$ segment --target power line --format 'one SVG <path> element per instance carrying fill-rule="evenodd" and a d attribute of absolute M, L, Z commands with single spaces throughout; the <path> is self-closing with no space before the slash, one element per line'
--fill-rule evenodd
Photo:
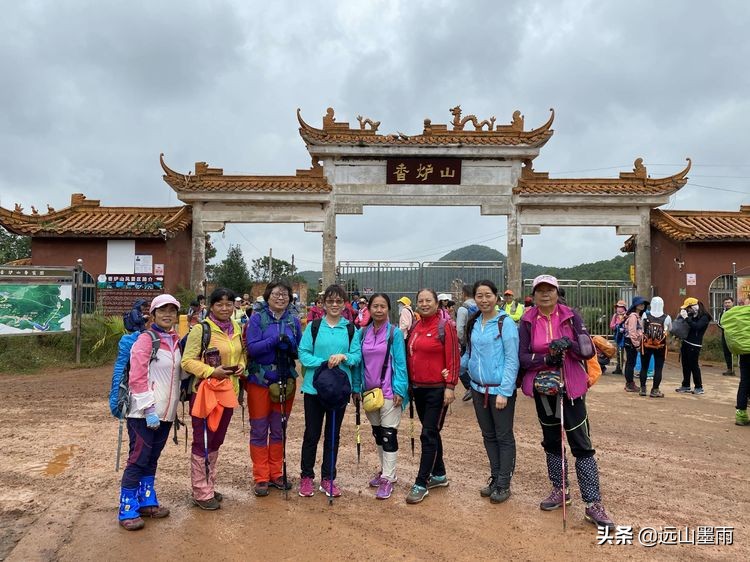
<path fill-rule="evenodd" d="M 729 192 L 733 193 L 737 193 L 750 196 L 750 191 L 746 190 L 742 191 L 725 188 L 710 186 L 703 185 L 691 182 L 689 181 L 688 186 L 693 186 L 708 189 L 719 191 Z"/>

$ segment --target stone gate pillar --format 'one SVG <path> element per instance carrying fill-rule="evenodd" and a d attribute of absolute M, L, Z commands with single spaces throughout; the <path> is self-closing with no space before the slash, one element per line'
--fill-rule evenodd
<path fill-rule="evenodd" d="M 322 240 L 322 255 L 323 291 L 328 286 L 336 281 L 336 223 L 335 204 L 332 202 L 326 206 Z"/>
<path fill-rule="evenodd" d="M 650 300 L 651 294 L 651 240 L 650 217 L 650 207 L 639 207 L 640 215 L 640 223 L 636 239 L 635 258 L 636 280 L 636 286 L 637 294 Z"/>
<path fill-rule="evenodd" d="M 517 298 L 523 298 L 522 275 L 521 267 L 522 259 L 522 243 L 521 232 L 519 226 L 518 210 L 515 205 L 511 205 L 510 213 L 507 217 L 507 285 L 513 291 Z M 506 288 L 500 288 L 502 292 Z"/>
<path fill-rule="evenodd" d="M 205 268 L 206 264 L 205 257 L 206 236 L 203 221 L 203 202 L 192 202 L 192 254 L 191 285 L 192 289 L 198 294 L 204 293 L 205 289 L 203 283 L 205 279 Z"/>

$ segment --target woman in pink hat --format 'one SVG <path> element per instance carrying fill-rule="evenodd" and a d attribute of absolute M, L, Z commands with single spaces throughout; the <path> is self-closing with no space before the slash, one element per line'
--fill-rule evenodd
<path fill-rule="evenodd" d="M 610 322 L 610 329 L 614 332 L 618 325 L 626 319 L 627 305 L 625 301 L 621 299 L 615 304 L 615 311 Z M 617 364 L 615 369 L 613 372 L 614 375 L 623 375 L 622 369 L 623 361 L 624 347 L 618 344 L 617 349 Z"/>
<path fill-rule="evenodd" d="M 181 378 L 179 336 L 173 328 L 177 322 L 180 304 L 172 295 L 162 294 L 153 299 L 150 305 L 152 323 L 148 329 L 141 333 L 131 348 L 129 378 L 129 410 L 127 414 L 127 426 L 129 438 L 129 455 L 121 482 L 120 506 L 118 517 L 120 525 L 127 530 L 136 530 L 144 527 L 143 517 L 162 518 L 169 515 L 169 509 L 160 505 L 157 499 L 155 487 L 155 475 L 159 458 L 167 439 L 174 420 L 179 399 Z M 153 351 L 158 341 L 158 350 L 153 358 Z"/>

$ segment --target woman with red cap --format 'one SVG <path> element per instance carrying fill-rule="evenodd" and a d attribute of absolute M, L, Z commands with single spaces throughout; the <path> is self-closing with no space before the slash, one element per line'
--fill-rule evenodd
<path fill-rule="evenodd" d="M 145 524 L 142 517 L 162 518 L 169 515 L 169 509 L 158 504 L 155 486 L 155 475 L 159 458 L 168 438 L 176 414 L 181 379 L 179 337 L 174 328 L 177 321 L 180 304 L 172 295 L 162 294 L 153 299 L 150 306 L 150 316 L 153 321 L 148 330 L 141 333 L 131 348 L 129 378 L 129 409 L 127 415 L 127 426 L 129 438 L 129 455 L 121 482 L 120 506 L 118 517 L 121 527 L 131 531 L 143 528 Z M 159 344 L 156 356 L 152 358 L 155 342 Z"/>

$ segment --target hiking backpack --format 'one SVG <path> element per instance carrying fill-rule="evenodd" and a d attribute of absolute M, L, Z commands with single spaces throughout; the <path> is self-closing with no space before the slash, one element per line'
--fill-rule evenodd
<path fill-rule="evenodd" d="M 202 358 L 209 345 L 211 337 L 211 329 L 209 324 L 204 320 L 190 329 L 192 330 L 196 326 L 200 326 L 202 330 L 200 356 Z M 195 379 L 195 375 L 191 374 L 188 378 L 181 380 L 180 389 L 180 402 L 184 402 L 189 401 Z M 181 353 L 184 354 L 186 343 L 190 332 L 181 338 L 178 343 Z"/>
<path fill-rule="evenodd" d="M 628 316 L 626 315 L 624 319 L 615 325 L 613 337 L 616 345 L 620 348 L 624 348 L 627 337 L 627 330 L 625 325 Z"/>
<path fill-rule="evenodd" d="M 122 336 L 119 342 L 118 349 L 118 355 L 114 367 L 109 398 L 109 402 L 110 410 L 113 416 L 119 419 L 125 418 L 129 412 L 129 387 L 130 355 L 131 349 L 142 332 L 134 332 Z M 151 330 L 146 330 L 151 339 L 152 348 L 150 357 L 149 364 L 155 360 L 160 346 L 161 341 L 159 335 Z"/>
<path fill-rule="evenodd" d="M 663 349 L 666 345 L 666 336 L 664 326 L 666 315 L 664 314 L 658 317 L 653 316 L 647 313 L 644 319 L 643 346 L 644 348 L 655 349 Z"/>
<path fill-rule="evenodd" d="M 313 351 L 315 343 L 320 327 L 322 319 L 317 319 L 312 322 L 311 327 L 312 345 Z M 355 326 L 350 322 L 346 325 L 349 341 L 349 345 L 350 347 L 354 336 L 355 330 Z"/>
<path fill-rule="evenodd" d="M 129 332 L 138 332 L 138 327 L 134 323 L 132 316 L 132 310 L 128 310 L 122 314 L 124 328 Z"/>

